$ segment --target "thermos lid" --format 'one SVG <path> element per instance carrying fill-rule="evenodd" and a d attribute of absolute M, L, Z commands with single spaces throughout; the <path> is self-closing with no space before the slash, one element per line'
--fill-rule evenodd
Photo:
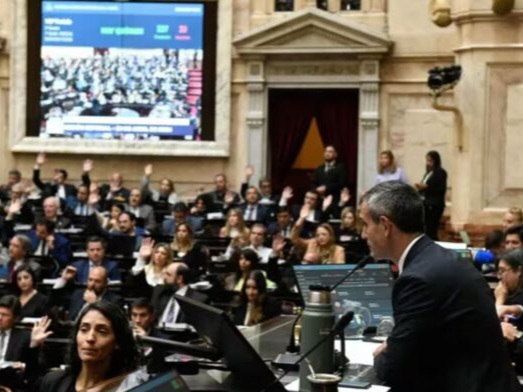
<path fill-rule="evenodd" d="M 308 304 L 320 304 L 331 305 L 331 298 L 330 291 L 327 287 L 323 286 L 315 285 L 311 285 L 309 288 L 309 293 Z"/>

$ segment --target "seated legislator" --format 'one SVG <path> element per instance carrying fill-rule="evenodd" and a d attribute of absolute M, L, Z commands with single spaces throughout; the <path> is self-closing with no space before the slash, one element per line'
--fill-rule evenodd
<path fill-rule="evenodd" d="M 304 239 L 300 237 L 301 230 L 306 218 L 310 213 L 309 206 L 305 205 L 301 208 L 300 216 L 295 225 L 292 232 L 291 239 L 295 246 L 302 249 L 305 253 L 318 255 L 321 262 L 321 264 L 341 264 L 345 263 L 345 249 L 335 243 L 335 234 L 333 228 L 328 224 L 321 224 L 317 227 L 315 239 Z"/>
<path fill-rule="evenodd" d="M 143 203 L 142 193 L 140 189 L 135 188 L 130 191 L 128 210 L 137 218 L 143 219 L 144 227 L 149 233 L 155 232 L 157 226 L 156 221 L 155 215 L 152 206 Z"/>
<path fill-rule="evenodd" d="M 227 214 L 226 222 L 225 226 L 221 228 L 219 233 L 219 237 L 224 238 L 230 238 L 237 241 L 239 246 L 243 246 L 248 243 L 250 230 L 245 224 L 242 211 L 238 208 L 234 208 L 229 210 Z"/>
<path fill-rule="evenodd" d="M 99 190 L 102 201 L 107 209 L 111 205 L 115 203 L 124 204 L 128 203 L 130 194 L 129 190 L 123 186 L 123 178 L 122 174 L 118 172 L 114 172 L 111 176 L 108 184 L 103 184 Z"/>
<path fill-rule="evenodd" d="M 523 224 L 523 211 L 521 208 L 517 207 L 510 207 L 504 214 L 502 222 L 503 230 L 506 230 L 512 227 Z"/>
<path fill-rule="evenodd" d="M 141 181 L 141 187 L 144 198 L 144 200 L 149 200 L 156 203 L 166 203 L 173 207 L 179 200 L 178 196 L 176 193 L 175 187 L 173 181 L 165 177 L 159 181 L 159 186 L 158 190 L 150 188 L 150 178 L 153 173 L 153 164 L 147 164 L 144 169 L 144 175 Z"/>
<path fill-rule="evenodd" d="M 240 202 L 240 196 L 235 192 L 228 189 L 227 178 L 224 174 L 217 174 L 215 177 L 215 190 L 204 194 L 203 195 L 208 202 L 208 205 L 212 206 L 211 209 L 218 211 L 226 210 L 230 204 L 236 204 Z"/>
<path fill-rule="evenodd" d="M 19 184 L 21 185 L 22 177 L 21 172 L 16 169 L 11 169 L 8 173 L 7 184 L 0 184 L 0 202 L 4 203 L 11 199 L 11 193 L 14 185 Z"/>
<path fill-rule="evenodd" d="M 246 280 L 251 271 L 259 269 L 260 261 L 260 257 L 257 252 L 250 248 L 242 248 L 239 252 L 237 271 L 228 275 L 225 279 L 225 290 L 231 291 L 242 292 Z M 275 290 L 276 286 L 274 282 L 267 280 L 267 288 Z"/>
<path fill-rule="evenodd" d="M 498 313 L 501 316 L 506 313 L 515 313 L 509 308 L 516 307 L 523 307 L 523 251 L 520 249 L 513 249 L 501 254 L 498 266 L 499 283 L 494 291 Z M 519 330 L 523 330 L 523 318 L 519 317 L 517 320 L 513 320 L 514 324 Z"/>
<path fill-rule="evenodd" d="M 12 286 L 14 295 L 17 295 L 21 305 L 20 318 L 30 317 L 31 318 L 39 318 L 49 313 L 47 307 L 49 299 L 48 297 L 37 290 L 37 285 L 36 276 L 33 270 L 25 265 L 14 271 Z"/>
<path fill-rule="evenodd" d="M 260 198 L 259 203 L 269 207 L 277 205 L 280 199 L 281 195 L 273 193 L 272 184 L 271 180 L 267 178 L 261 178 L 258 183 L 260 194 Z M 254 174 L 254 167 L 251 165 L 247 165 L 245 174 L 246 174 L 245 181 L 241 185 L 241 189 L 240 194 L 245 200 L 247 191 L 249 187 L 249 182 L 251 178 Z"/>
<path fill-rule="evenodd" d="M 234 315 L 233 318 L 235 324 L 249 326 L 255 325 L 267 320 L 275 317 L 281 314 L 281 305 L 267 295 L 266 279 L 264 273 L 258 269 L 250 272 L 242 289 L 241 293 L 239 306 L 233 310 Z"/>
<path fill-rule="evenodd" d="M 515 249 L 523 249 L 523 225 L 516 225 L 510 227 L 506 229 L 505 233 L 505 237 L 504 246 L 506 250 Z"/>
<path fill-rule="evenodd" d="M 269 218 L 269 209 L 264 205 L 260 203 L 261 195 L 258 189 L 254 186 L 249 186 L 246 192 L 245 199 L 245 203 L 240 204 L 239 208 L 243 213 L 243 217 L 245 221 L 266 223 Z"/>
<path fill-rule="evenodd" d="M 194 237 L 191 227 L 188 223 L 179 223 L 176 229 L 176 233 L 170 246 L 173 253 L 173 257 L 175 261 L 180 261 L 186 264 L 191 271 L 192 276 L 191 280 L 195 279 L 206 272 L 207 262 L 208 256 L 202 247 Z"/>
<path fill-rule="evenodd" d="M 189 215 L 189 210 L 186 204 L 182 202 L 179 202 L 174 205 L 172 215 L 172 219 L 166 219 L 162 224 L 162 235 L 167 236 L 174 236 L 176 232 L 177 225 L 184 222 L 190 225 L 193 232 L 197 232 L 202 229 L 203 218 Z"/>
<path fill-rule="evenodd" d="M 8 269 L 8 282 L 12 282 L 14 272 L 19 268 L 23 266 L 27 266 L 34 271 L 37 282 L 40 280 L 42 268 L 39 264 L 32 260 L 28 259 L 32 252 L 30 239 L 26 235 L 17 234 L 10 240 L 8 252 L 9 258 L 7 263 Z"/>
<path fill-rule="evenodd" d="M 95 267 L 103 266 L 107 273 L 109 280 L 116 281 L 121 281 L 121 275 L 116 262 L 104 259 L 107 245 L 103 238 L 94 236 L 87 239 L 86 248 L 87 260 L 80 260 L 75 262 L 70 265 L 76 269 L 75 281 L 80 284 L 86 284 L 88 280 L 90 270 Z"/>
<path fill-rule="evenodd" d="M 108 281 L 107 272 L 104 267 L 99 267 L 90 268 L 86 289 L 78 288 L 74 291 L 71 297 L 69 309 L 69 316 L 70 320 L 75 320 L 84 307 L 90 304 L 103 301 L 112 303 L 121 307 L 122 301 L 121 297 L 113 293 L 108 290 Z"/>
<path fill-rule="evenodd" d="M 34 220 L 34 216 L 31 205 L 28 201 L 23 184 L 19 183 L 13 185 L 9 193 L 10 197 L 3 206 L 0 207 L 0 213 L 5 213 L 5 219 L 12 222 L 13 225 L 18 223 L 25 224 L 31 224 Z"/>
<path fill-rule="evenodd" d="M 191 276 L 191 272 L 186 264 L 178 262 L 168 265 L 165 275 L 165 285 L 155 287 L 152 298 L 152 303 L 158 316 L 158 325 L 177 323 L 181 323 L 185 322 L 185 317 L 174 297 L 175 294 L 187 297 L 203 303 L 209 303 L 209 298 L 204 294 L 192 289 L 189 285 Z"/>
<path fill-rule="evenodd" d="M 361 239 L 361 225 L 356 210 L 352 207 L 345 207 L 341 212 L 339 229 L 337 233 L 337 237 L 340 242 L 343 242 L 359 240 Z"/>
<path fill-rule="evenodd" d="M 226 258 L 230 258 L 235 248 L 242 248 L 246 247 L 252 249 L 257 252 L 257 253 L 260 258 L 260 263 L 264 264 L 268 264 L 270 259 L 278 255 L 272 250 L 274 249 L 264 246 L 266 231 L 265 225 L 259 224 L 254 224 L 251 228 L 249 239 L 248 243 L 241 246 L 238 245 L 239 241 L 232 240 L 226 251 L 225 256 Z"/>
<path fill-rule="evenodd" d="M 49 372 L 43 379 L 38 390 L 40 392 L 106 391 L 111 389 L 112 384 L 109 380 L 119 379 L 137 368 L 139 364 L 139 352 L 129 323 L 123 311 L 112 303 L 101 301 L 87 305 L 80 313 L 75 323 L 73 331 L 73 338 L 70 344 L 67 370 L 57 370 Z"/>
<path fill-rule="evenodd" d="M 77 190 L 74 185 L 66 183 L 68 176 L 68 174 L 66 170 L 62 168 L 58 168 L 54 169 L 53 181 L 48 183 L 43 183 L 40 178 L 40 169 L 44 164 L 46 160 L 45 153 L 41 153 L 37 156 L 33 172 L 33 182 L 42 192 L 43 197 L 53 196 L 63 200 L 67 203 L 75 198 L 77 194 Z"/>
<path fill-rule="evenodd" d="M 138 294 L 142 296 L 150 297 L 153 287 L 165 284 L 165 273 L 167 268 L 173 261 L 173 253 L 168 243 L 159 243 L 155 245 L 154 241 L 148 237 L 143 240 L 136 263 L 131 270 L 131 277 L 127 284 L 132 286 L 134 295 Z"/>
<path fill-rule="evenodd" d="M 32 385 L 38 374 L 38 364 L 39 348 L 45 340 L 53 332 L 46 332 L 50 324 L 50 320 L 45 317 L 39 322 L 34 325 L 32 331 L 16 328 L 15 323 L 19 320 L 21 312 L 21 306 L 17 297 L 12 295 L 7 295 L 0 298 L 0 363 L 12 362 L 10 367 L 0 368 L 0 381 L 1 385 L 9 387 L 15 390 L 31 390 Z"/>
<path fill-rule="evenodd" d="M 273 222 L 269 225 L 267 230 L 269 235 L 272 236 L 279 234 L 285 238 L 290 238 L 292 232 L 293 224 L 292 217 L 290 211 L 287 207 L 278 207 L 276 214 L 276 222 Z"/>
<path fill-rule="evenodd" d="M 69 262 L 71 254 L 69 238 L 55 232 L 55 223 L 44 218 L 37 218 L 35 225 L 35 229 L 30 231 L 28 234 L 31 244 L 33 255 L 43 257 L 50 257 L 57 262 L 61 268 L 65 267 Z"/>
<path fill-rule="evenodd" d="M 55 229 L 65 229 L 71 227 L 71 220 L 67 217 L 62 214 L 60 208 L 60 202 L 58 198 L 53 196 L 50 196 L 45 199 L 43 203 L 43 218 L 44 218 L 55 223 Z"/>
<path fill-rule="evenodd" d="M 392 302 L 394 326 L 388 339 L 374 351 L 374 368 L 377 375 L 392 391 L 411 392 L 457 392 L 470 391 L 495 392 L 499 391 L 514 392 L 521 390 L 509 359 L 503 338 L 491 291 L 481 273 L 470 263 L 462 262 L 452 250 L 444 249 L 424 234 L 424 205 L 421 196 L 410 185 L 392 181 L 376 185 L 362 196 L 360 204 L 360 215 L 363 222 L 363 235 L 376 259 L 390 260 L 398 265 L 399 275 L 392 290 Z"/>

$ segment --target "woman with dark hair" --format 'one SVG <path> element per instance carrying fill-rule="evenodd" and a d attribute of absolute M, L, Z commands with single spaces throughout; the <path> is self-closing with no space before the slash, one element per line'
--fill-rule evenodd
<path fill-rule="evenodd" d="M 193 231 L 190 225 L 186 221 L 178 224 L 175 231 L 175 235 L 171 244 L 171 249 L 173 253 L 173 257 L 175 261 L 180 261 L 186 264 L 191 271 L 192 278 L 194 279 L 206 272 L 207 260 L 208 257 L 201 245 L 195 240 Z"/>
<path fill-rule="evenodd" d="M 241 292 L 247 277 L 251 271 L 258 269 L 260 259 L 258 254 L 252 249 L 248 248 L 243 249 L 238 251 L 238 255 L 237 271 L 227 276 L 225 280 L 225 289 L 231 291 Z"/>
<path fill-rule="evenodd" d="M 501 317 L 505 314 L 521 314 L 521 308 L 523 305 L 523 251 L 520 249 L 514 249 L 501 254 L 498 266 L 498 273 L 499 281 L 498 285 L 494 291 L 498 313 Z M 523 318 L 519 317 L 515 323 L 519 330 L 523 330 Z"/>
<path fill-rule="evenodd" d="M 380 153 L 378 165 L 378 173 L 376 177 L 376 183 L 379 183 L 389 181 L 400 181 L 405 183 L 409 183 L 403 169 L 396 164 L 395 158 L 391 150 L 385 150 Z"/>
<path fill-rule="evenodd" d="M 241 325 L 252 326 L 277 316 L 281 313 L 281 306 L 277 301 L 267 296 L 267 288 L 265 276 L 262 270 L 253 270 L 248 275 L 240 296 L 240 304 L 234 311 L 234 321 L 236 325 Z"/>
<path fill-rule="evenodd" d="M 82 310 L 75 324 L 69 354 L 69 366 L 67 370 L 53 371 L 44 377 L 40 386 L 39 392 L 69 392 L 84 391 L 98 386 L 112 387 L 119 384 L 127 374 L 137 369 L 139 361 L 139 354 L 129 322 L 121 309 L 112 303 L 101 301 L 88 305 Z"/>
<path fill-rule="evenodd" d="M 426 156 L 426 172 L 421 182 L 414 184 L 424 201 L 425 219 L 426 234 L 433 240 L 438 240 L 438 230 L 445 206 L 445 196 L 447 188 L 447 172 L 441 166 L 441 159 L 440 154 L 436 151 L 429 151 Z"/>
<path fill-rule="evenodd" d="M 47 314 L 47 310 L 46 308 L 49 298 L 43 294 L 37 291 L 37 282 L 36 275 L 33 269 L 26 265 L 25 265 L 15 270 L 12 283 L 13 293 L 18 296 L 21 306 L 21 311 L 20 318 L 29 317 L 41 317 Z"/>

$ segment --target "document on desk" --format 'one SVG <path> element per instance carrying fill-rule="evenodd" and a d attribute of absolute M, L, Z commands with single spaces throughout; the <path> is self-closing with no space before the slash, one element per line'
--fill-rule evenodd
<path fill-rule="evenodd" d="M 342 387 L 338 387 L 338 392 L 352 392 L 356 391 L 381 392 L 385 392 L 389 391 L 390 387 L 375 385 L 371 385 L 371 387 L 367 389 L 348 388 Z M 300 391 L 299 386 L 299 377 L 298 379 L 291 383 L 286 385 L 285 387 L 287 391 L 292 392 L 298 392 Z"/>
<path fill-rule="evenodd" d="M 346 355 L 349 359 L 351 363 L 354 363 L 372 366 L 374 361 L 373 354 L 374 350 L 380 345 L 380 343 L 370 342 L 358 340 L 345 339 L 345 349 Z M 340 341 L 336 339 L 335 344 L 335 350 L 341 350 Z"/>

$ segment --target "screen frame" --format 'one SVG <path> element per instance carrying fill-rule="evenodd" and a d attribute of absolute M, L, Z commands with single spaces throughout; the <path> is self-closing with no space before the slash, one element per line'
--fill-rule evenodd
<path fill-rule="evenodd" d="M 9 146 L 12 152 L 39 152 L 73 154 L 98 154 L 178 156 L 225 157 L 230 156 L 230 118 L 232 54 L 232 19 L 231 0 L 220 1 L 212 0 L 128 0 L 132 2 L 171 3 L 199 3 L 205 5 L 207 25 L 204 29 L 204 74 L 207 80 L 203 85 L 210 85 L 214 93 L 202 95 L 202 110 L 204 105 L 207 111 L 202 121 L 207 121 L 202 126 L 202 136 L 204 140 L 198 141 L 171 140 L 153 141 L 95 140 L 78 140 L 67 138 L 42 138 L 34 134 L 39 132 L 34 125 L 35 109 L 39 120 L 39 87 L 36 92 L 28 86 L 39 85 L 41 60 L 40 56 L 41 30 L 41 8 L 42 0 L 38 0 L 37 7 L 29 4 L 29 0 L 13 0 L 15 4 L 15 12 L 12 47 L 18 49 L 12 51 L 11 61 L 12 71 L 10 95 L 11 102 Z M 33 132 L 29 132 L 28 124 L 31 120 Z M 207 65 L 206 61 L 211 61 L 215 66 Z M 214 16 L 207 16 L 213 12 Z M 115 0 L 102 0 L 110 2 Z"/>

